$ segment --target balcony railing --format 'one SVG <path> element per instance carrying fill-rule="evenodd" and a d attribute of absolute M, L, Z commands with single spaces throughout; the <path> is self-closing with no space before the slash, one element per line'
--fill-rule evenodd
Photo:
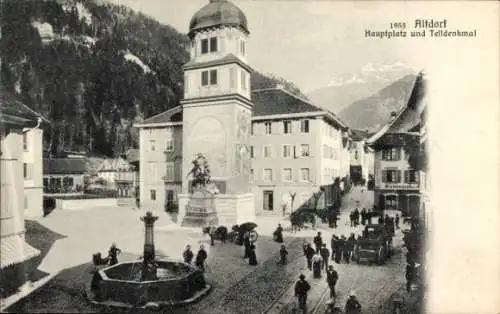
<path fill-rule="evenodd" d="M 414 183 L 398 183 L 388 182 L 385 182 L 381 183 L 381 185 L 382 187 L 390 189 L 409 189 L 407 190 L 414 189 L 419 189 L 420 186 L 418 182 Z"/>

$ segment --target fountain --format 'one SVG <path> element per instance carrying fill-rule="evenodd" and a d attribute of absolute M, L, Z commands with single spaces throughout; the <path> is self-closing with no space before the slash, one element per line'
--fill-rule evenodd
<path fill-rule="evenodd" d="M 145 225 L 145 238 L 143 256 L 141 260 L 121 262 L 95 271 L 91 282 L 86 288 L 86 295 L 92 303 L 109 306 L 132 308 L 140 308 L 170 306 L 185 304 L 196 301 L 206 295 L 210 290 L 211 286 L 206 284 L 203 272 L 199 269 L 189 264 L 179 261 L 155 257 L 155 251 L 153 226 L 158 217 L 148 211 L 145 216 L 141 218 Z"/>

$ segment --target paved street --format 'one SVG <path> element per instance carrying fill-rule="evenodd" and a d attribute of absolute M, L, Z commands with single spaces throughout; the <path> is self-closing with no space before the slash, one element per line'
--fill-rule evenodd
<path fill-rule="evenodd" d="M 157 213 L 160 217 L 155 227 L 155 243 L 159 254 L 179 259 L 186 244 L 191 244 L 195 252 L 200 244 L 204 244 L 208 251 L 207 281 L 213 284 L 213 291 L 199 302 L 182 309 L 174 309 L 172 313 L 292 313 L 297 300 L 293 297 L 293 286 L 301 271 L 310 278 L 312 272 L 305 270 L 305 259 L 302 252 L 302 244 L 305 239 L 312 242 L 312 237 L 320 230 L 323 234 L 323 240 L 329 241 L 332 233 L 348 235 L 352 232 L 359 232 L 360 228 L 354 229 L 349 226 L 348 219 L 349 212 L 359 200 L 360 207 L 372 207 L 372 193 L 355 188 L 346 196 L 337 230 L 320 223 L 315 230 L 307 229 L 293 234 L 285 232 L 284 237 L 289 253 L 289 265 L 277 265 L 279 245 L 272 240 L 270 235 L 280 221 L 285 228 L 290 225 L 280 217 L 261 217 L 257 219 L 259 238 L 257 245 L 258 266 L 250 266 L 242 257 L 244 248 L 231 243 L 223 245 L 217 242 L 212 248 L 209 244 L 208 237 L 201 234 L 201 230 L 181 228 L 172 224 L 165 213 Z M 138 257 L 138 253 L 142 251 L 144 228 L 140 218 L 145 212 L 128 208 L 109 208 L 78 211 L 55 211 L 49 216 L 38 221 L 44 227 L 63 236 L 53 243 L 37 270 L 56 276 L 49 283 L 8 310 L 12 311 L 45 312 L 99 312 L 104 310 L 89 305 L 82 293 L 82 286 L 90 280 L 91 260 L 92 254 L 98 251 L 105 253 L 114 240 L 124 253 L 119 258 L 125 260 Z M 385 266 L 342 264 L 335 266 L 339 274 L 338 293 L 338 303 L 343 306 L 350 291 L 354 289 L 366 313 L 386 313 L 383 305 L 390 295 L 404 285 L 404 273 L 403 256 L 399 251 Z M 311 312 L 324 313 L 326 284 L 325 279 L 309 279 L 313 288 L 308 299 L 308 307 Z M 394 243 L 396 247 L 401 245 L 402 232 L 398 231 Z"/>

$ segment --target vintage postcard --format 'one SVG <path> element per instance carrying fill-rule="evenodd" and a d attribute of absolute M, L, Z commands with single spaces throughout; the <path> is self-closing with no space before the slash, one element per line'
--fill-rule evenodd
<path fill-rule="evenodd" d="M 101 313 L 301 313 L 389 314 L 404 313 L 500 313 L 499 107 L 499 1 L 457 1 L 155 0 L 1 0 L 0 5 L 0 303 L 2 312 Z"/>

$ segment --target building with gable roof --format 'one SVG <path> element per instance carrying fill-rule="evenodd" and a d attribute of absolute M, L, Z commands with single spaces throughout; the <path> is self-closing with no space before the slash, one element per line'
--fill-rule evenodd
<path fill-rule="evenodd" d="M 18 100 L 16 96 L 10 93 L 0 83 L 0 278 L 1 289 L 10 289 L 14 286 L 20 286 L 26 282 L 26 276 L 23 263 L 40 254 L 39 250 L 35 249 L 25 242 L 25 216 L 38 216 L 43 214 L 42 183 L 41 166 L 42 150 L 41 137 L 42 131 L 37 129 L 48 121 L 42 116 L 35 112 Z M 27 143 L 26 138 L 37 139 L 40 135 L 40 140 Z M 26 206 L 27 195 L 31 206 Z M 34 167 L 26 167 L 30 163 Z M 33 159 L 26 160 L 27 156 Z"/>
<path fill-rule="evenodd" d="M 375 151 L 375 177 L 374 202 L 380 210 L 401 210 L 404 216 L 420 216 L 420 172 L 414 161 L 409 160 L 413 158 L 422 158 L 418 156 L 412 156 L 413 151 L 420 146 L 420 137 L 421 117 L 426 105 L 426 81 L 424 75 L 421 71 L 415 80 L 412 91 L 406 104 L 393 119 L 366 141 Z"/>
<path fill-rule="evenodd" d="M 97 176 L 105 181 L 109 189 L 116 191 L 117 197 L 130 197 L 135 195 L 136 170 L 134 166 L 129 163 L 129 162 L 122 158 L 115 158 L 113 159 L 105 159 L 97 169 Z"/>
<path fill-rule="evenodd" d="M 143 207 L 162 209 L 168 204 L 177 203 L 182 218 L 186 194 L 191 191 L 189 174 L 195 154 L 202 153 L 207 157 L 213 181 L 220 193 L 217 197 L 217 210 L 226 224 L 235 223 L 250 219 L 256 214 L 273 213 L 281 214 L 284 206 L 288 211 L 310 201 L 314 192 L 324 185 L 332 184 L 335 177 L 345 178 L 349 177 L 349 134 L 347 125 L 332 113 L 292 94 L 280 87 L 257 90 L 250 90 L 250 76 L 252 69 L 247 62 L 246 44 L 249 34 L 247 19 L 241 10 L 227 0 L 211 1 L 194 15 L 190 23 L 189 36 L 191 40 L 190 61 L 184 65 L 184 98 L 179 106 L 149 118 L 136 125 L 140 131 L 140 202 Z"/>

